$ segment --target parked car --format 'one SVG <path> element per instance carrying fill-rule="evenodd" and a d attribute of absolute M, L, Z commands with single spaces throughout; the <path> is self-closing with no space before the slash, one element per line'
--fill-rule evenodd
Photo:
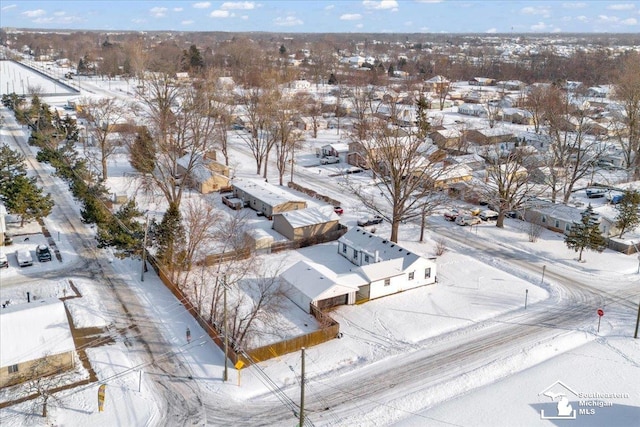
<path fill-rule="evenodd" d="M 326 156 L 320 159 L 320 164 L 326 165 L 324 164 L 330 164 L 339 163 L 340 161 L 339 157 L 333 156 Z"/>
<path fill-rule="evenodd" d="M 357 222 L 357 225 L 362 227 L 367 226 L 379 224 L 383 222 L 383 218 L 380 216 L 376 215 L 376 216 L 359 219 Z"/>
<path fill-rule="evenodd" d="M 601 168 L 611 170 L 616 168 L 615 164 L 611 161 L 601 159 L 596 162 L 597 166 Z"/>
<path fill-rule="evenodd" d="M 469 216 L 465 215 L 463 216 L 458 216 L 454 222 L 458 225 L 465 226 L 469 225 L 470 226 L 476 225 L 481 223 L 482 221 L 479 217 L 475 216 Z"/>
<path fill-rule="evenodd" d="M 609 203 L 613 204 L 617 204 L 621 202 L 624 196 L 624 194 L 619 192 L 613 192 L 610 191 L 606 194 L 606 198 Z"/>
<path fill-rule="evenodd" d="M 339 206 L 335 206 L 334 208 L 334 212 L 339 215 L 342 215 L 344 212 L 343 208 Z"/>
<path fill-rule="evenodd" d="M 43 244 L 42 245 L 38 245 L 36 248 L 36 256 L 39 262 L 47 262 L 52 260 L 51 252 L 48 246 Z"/>
<path fill-rule="evenodd" d="M 0 252 L 0 268 L 8 268 L 9 266 L 8 259 L 5 253 L 4 252 Z"/>
<path fill-rule="evenodd" d="M 491 210 L 484 210 L 479 213 L 479 215 L 480 219 L 484 221 L 495 221 L 498 219 L 499 213 L 495 211 Z"/>
<path fill-rule="evenodd" d="M 600 188 L 587 188 L 585 191 L 587 197 L 590 198 L 599 198 L 604 197 L 606 193 L 606 189 Z"/>
<path fill-rule="evenodd" d="M 457 209 L 453 209 L 444 213 L 444 216 L 445 220 L 450 221 L 455 221 L 456 219 L 459 215 L 460 214 L 458 210 Z"/>
<path fill-rule="evenodd" d="M 481 210 L 481 208 L 477 207 L 474 208 L 470 209 L 469 213 L 470 212 L 472 216 L 476 216 L 480 214 Z"/>
<path fill-rule="evenodd" d="M 33 259 L 29 250 L 23 249 L 16 251 L 16 257 L 18 264 L 20 267 L 31 266 L 33 265 Z"/>

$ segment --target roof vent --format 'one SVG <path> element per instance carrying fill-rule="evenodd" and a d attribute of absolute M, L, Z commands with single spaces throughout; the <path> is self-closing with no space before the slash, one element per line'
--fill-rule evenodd
<path fill-rule="evenodd" d="M 388 242 L 385 240 L 383 240 L 382 243 L 385 244 Z"/>
<path fill-rule="evenodd" d="M 390 247 L 395 247 L 395 245 L 393 244 L 391 244 Z"/>

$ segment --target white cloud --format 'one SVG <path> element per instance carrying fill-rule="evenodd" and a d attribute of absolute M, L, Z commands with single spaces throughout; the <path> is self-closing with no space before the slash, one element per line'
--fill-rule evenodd
<path fill-rule="evenodd" d="M 231 16 L 231 13 L 227 10 L 215 10 L 210 13 L 210 17 L 217 18 L 226 18 Z"/>
<path fill-rule="evenodd" d="M 632 17 L 633 18 L 628 18 L 624 20 L 621 21 L 621 24 L 626 25 L 637 25 L 638 22 L 637 19 Z"/>
<path fill-rule="evenodd" d="M 615 16 L 602 15 L 598 15 L 598 19 L 600 22 L 609 23 L 615 23 L 619 21 L 619 18 Z"/>
<path fill-rule="evenodd" d="M 66 12 L 62 11 L 58 11 L 53 13 L 54 16 L 59 17 L 66 15 Z"/>
<path fill-rule="evenodd" d="M 393 9 L 398 7 L 398 4 L 396 0 L 383 0 L 379 1 L 371 0 L 363 0 L 362 4 L 365 8 L 370 9 L 376 9 L 380 10 Z"/>
<path fill-rule="evenodd" d="M 12 5 L 3 6 L 0 10 L 3 10 L 1 11 L 12 9 L 17 7 L 17 5 L 15 4 L 10 4 Z"/>
<path fill-rule="evenodd" d="M 192 20 L 185 20 L 181 21 L 181 24 L 184 25 L 190 25 L 194 23 L 194 21 Z"/>
<path fill-rule="evenodd" d="M 197 2 L 199 3 L 194 3 L 192 6 L 197 9 L 205 9 L 210 7 L 212 3 L 208 2 Z"/>
<path fill-rule="evenodd" d="M 487 30 L 486 29 L 486 33 L 492 34 L 497 33 L 497 29 L 495 28 L 491 28 Z"/>
<path fill-rule="evenodd" d="M 585 22 L 583 23 L 589 22 L 589 18 L 588 17 L 584 15 L 579 15 L 581 16 L 576 17 L 576 21 L 577 20 L 581 22 Z"/>
<path fill-rule="evenodd" d="M 255 2 L 252 2 L 247 1 L 243 2 L 224 2 L 220 7 L 220 9 L 225 10 L 252 10 L 256 8 L 256 6 Z"/>
<path fill-rule="evenodd" d="M 635 5 L 633 4 L 628 3 L 626 4 L 614 4 L 607 6 L 607 9 L 612 10 L 616 10 L 620 11 L 627 10 L 631 10 L 635 9 Z"/>
<path fill-rule="evenodd" d="M 333 10 L 335 7 L 335 5 L 328 5 L 323 9 L 328 11 L 330 10 Z"/>
<path fill-rule="evenodd" d="M 358 29 L 361 29 L 365 26 L 361 23 L 360 23 L 356 25 L 357 30 Z"/>
<path fill-rule="evenodd" d="M 586 7 L 586 3 L 582 2 L 567 2 L 562 4 L 562 7 L 568 9 L 580 9 Z"/>
<path fill-rule="evenodd" d="M 531 26 L 531 30 L 536 31 L 549 31 L 549 27 L 544 23 L 542 22 L 538 22 L 538 23 Z"/>
<path fill-rule="evenodd" d="M 165 7 L 155 7 L 149 10 L 151 11 L 152 16 L 157 17 L 162 17 L 166 16 L 166 12 L 169 10 Z"/>
<path fill-rule="evenodd" d="M 133 19 L 130 21 L 136 24 L 140 24 L 148 22 L 145 20 L 147 19 Z"/>
<path fill-rule="evenodd" d="M 29 10 L 21 13 L 24 15 L 29 18 L 37 18 L 46 15 L 46 11 L 42 9 L 39 9 L 35 10 Z"/>
<path fill-rule="evenodd" d="M 548 8 L 544 7 L 525 7 L 521 9 L 521 13 L 527 15 L 541 15 L 547 19 L 550 15 L 550 11 Z"/>
<path fill-rule="evenodd" d="M 288 26 L 286 27 L 303 25 L 304 23 L 302 20 L 294 16 L 288 16 L 286 17 L 279 17 L 274 20 L 274 24 L 277 26 Z"/>
<path fill-rule="evenodd" d="M 174 12 L 182 12 L 184 9 L 181 7 L 176 7 L 172 9 Z"/>
<path fill-rule="evenodd" d="M 353 20 L 359 20 L 363 17 L 359 14 L 342 14 L 339 19 L 342 20 L 348 20 L 346 21 Z"/>

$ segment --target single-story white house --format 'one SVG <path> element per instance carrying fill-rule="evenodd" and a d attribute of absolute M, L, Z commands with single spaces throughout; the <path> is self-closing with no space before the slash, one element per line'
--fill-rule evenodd
<path fill-rule="evenodd" d="M 35 377 L 50 375 L 60 371 L 73 368 L 75 347 L 64 304 L 61 300 L 53 298 L 34 301 L 29 303 L 10 305 L 0 309 L 0 334 L 2 341 L 0 348 L 0 388 L 25 381 Z"/>
<path fill-rule="evenodd" d="M 305 200 L 296 199 L 294 195 L 285 191 L 281 188 L 260 180 L 250 179 L 245 180 L 235 180 L 232 185 L 234 197 L 241 199 L 245 205 L 261 213 L 270 218 L 277 213 L 306 208 L 307 204 Z"/>

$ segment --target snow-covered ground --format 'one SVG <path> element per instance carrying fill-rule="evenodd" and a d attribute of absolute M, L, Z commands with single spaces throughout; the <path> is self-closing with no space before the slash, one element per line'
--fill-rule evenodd
<path fill-rule="evenodd" d="M 529 312 L 551 311 L 564 292 L 550 275 L 543 279 L 543 272 L 561 271 L 584 283 L 601 283 L 602 289 L 613 293 L 622 288 L 638 290 L 632 303 L 637 304 L 640 297 L 640 278 L 637 258 L 606 250 L 600 254 L 585 252 L 586 263 L 577 263 L 575 253 L 567 249 L 560 235 L 544 230 L 536 243 L 530 243 L 522 221 L 507 219 L 504 230 L 486 223 L 476 227 L 460 227 L 434 215 L 425 243 L 417 242 L 418 226 L 408 223 L 401 228 L 400 244 L 417 253 L 435 256 L 435 240 L 446 237 L 447 251 L 438 258 L 438 283 L 359 305 L 338 307 L 331 315 L 340 322 L 343 337 L 306 350 L 307 401 L 317 403 L 336 389 L 341 379 L 360 371 L 374 375 L 392 364 L 402 364 L 410 355 L 429 349 L 434 337 L 470 333 L 503 322 L 525 322 Z M 329 411 L 307 415 L 317 425 L 432 425 L 495 426 L 569 424 L 566 420 L 542 420 L 542 413 L 556 415 L 556 403 L 542 393 L 559 380 L 569 389 L 563 393 L 619 393 L 625 396 L 611 399 L 582 399 L 568 395 L 572 409 L 595 409 L 594 415 L 577 414 L 576 425 L 634 426 L 640 418 L 640 340 L 632 339 L 636 312 L 611 297 L 602 307 L 593 307 L 593 323 L 574 330 L 560 331 L 554 339 L 528 348 L 513 348 L 513 354 L 490 362 L 456 379 L 413 393 L 398 385 L 392 401 L 378 401 L 376 410 L 361 412 L 357 397 L 351 404 L 358 421 L 335 421 Z M 264 380 L 263 374 L 295 396 L 301 368 L 299 354 L 285 355 L 239 371 L 230 366 L 230 382 L 222 382 L 224 360 L 219 350 L 151 270 L 140 282 L 140 261 L 114 258 L 103 252 L 119 276 L 126 279 L 148 311 L 149 319 L 158 322 L 175 355 L 205 400 L 228 399 L 255 405 L 272 390 Z M 86 350 L 99 382 L 59 393 L 58 402 L 51 405 L 49 420 L 34 416 L 31 401 L 0 409 L 2 425 L 128 426 L 137 425 L 166 425 L 172 421 L 158 419 L 157 393 L 148 381 L 145 363 L 122 342 L 116 342 Z M 354 198 L 338 190 L 339 177 L 328 177 L 344 165 L 315 166 L 315 147 L 341 139 L 334 129 L 322 133 L 317 140 L 308 141 L 296 172 L 298 181 L 341 201 L 345 211 L 341 221 L 351 227 L 365 212 Z M 100 304 L 100 284 L 84 278 L 67 278 L 28 284 L 41 287 L 38 293 L 62 296 L 71 279 L 82 296 L 65 302 L 77 327 L 108 327 L 109 315 Z M 339 267 L 336 242 L 268 256 L 269 262 L 291 264 L 306 258 Z M 0 300 L 24 301 L 25 285 L 4 287 L 1 280 L 28 278 L 30 269 L 50 269 L 52 274 L 59 261 L 21 269 L 12 261 L 9 270 L 0 270 Z M 128 183 L 126 157 L 121 154 L 111 159 L 109 185 L 113 193 L 122 194 L 133 190 Z M 464 242 L 489 242 L 518 254 L 518 260 L 530 264 L 529 270 L 487 252 L 469 251 Z M 237 176 L 255 177 L 252 159 L 240 149 L 234 151 L 232 160 Z M 105 412 L 97 413 L 97 390 L 100 383 L 108 384 Z M 613 407 L 579 406 L 579 400 L 611 400 Z M 45 238 L 40 234 L 30 234 L 29 241 L 16 239 L 15 245 L 33 245 Z M 596 308 L 605 310 L 598 333 Z M 107 82 L 93 81 L 98 90 L 108 91 Z M 63 250 L 71 252 L 62 234 L 58 242 Z M 381 225 L 376 232 L 382 235 L 389 232 L 388 225 Z M 46 224 L 55 230 L 56 216 L 49 217 Z M 185 328 L 191 329 L 193 341 L 186 343 Z M 268 227 L 265 219 L 254 218 L 251 222 Z M 162 214 L 162 203 L 150 208 Z M 294 425 L 294 414 L 286 425 Z M 200 197 L 190 192 L 187 197 Z"/>

